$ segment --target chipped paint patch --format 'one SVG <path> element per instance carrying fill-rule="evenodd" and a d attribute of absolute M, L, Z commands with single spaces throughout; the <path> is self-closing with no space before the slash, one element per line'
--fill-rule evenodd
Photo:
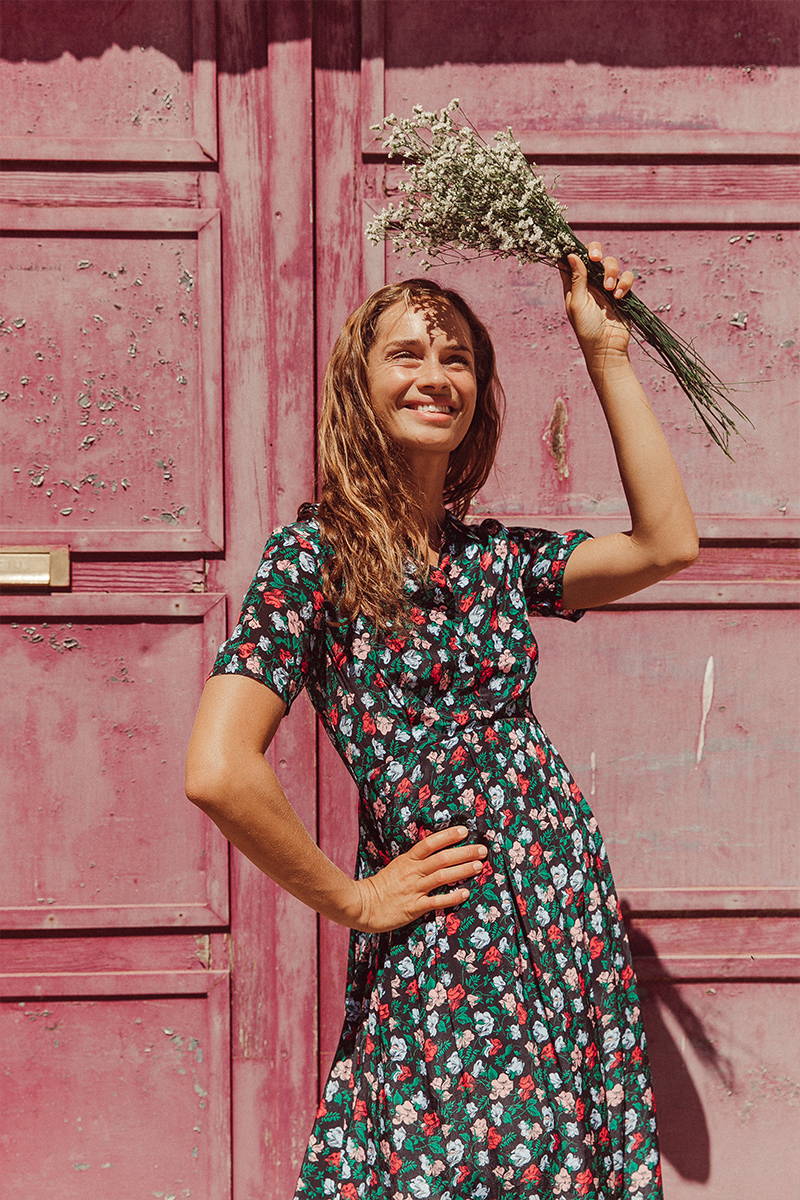
<path fill-rule="evenodd" d="M 555 472 L 563 480 L 569 476 L 569 468 L 567 460 L 566 428 L 568 421 L 568 412 L 565 400 L 561 397 L 557 397 L 554 403 L 551 416 L 542 438 L 546 445 L 555 464 Z"/>
<path fill-rule="evenodd" d="M 706 663 L 702 688 L 702 704 L 701 719 L 696 752 L 696 763 L 699 764 L 702 759 L 704 748 L 706 722 L 713 698 L 714 686 L 714 661 L 713 656 L 709 656 Z"/>

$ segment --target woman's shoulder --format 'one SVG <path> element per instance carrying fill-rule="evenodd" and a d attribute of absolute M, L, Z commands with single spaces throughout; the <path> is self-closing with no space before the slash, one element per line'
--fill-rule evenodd
<path fill-rule="evenodd" d="M 282 556 L 286 558 L 302 560 L 302 565 L 307 569 L 313 564 L 318 564 L 324 556 L 324 549 L 321 539 L 320 528 L 316 513 L 318 507 L 316 503 L 305 502 L 299 507 L 297 516 L 294 520 L 275 527 L 269 535 L 264 548 L 264 557 Z"/>

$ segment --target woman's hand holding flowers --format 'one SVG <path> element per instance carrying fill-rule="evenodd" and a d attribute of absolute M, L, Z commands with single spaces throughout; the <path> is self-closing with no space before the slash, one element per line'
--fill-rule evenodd
<path fill-rule="evenodd" d="M 589 285 L 587 266 L 577 254 L 568 254 L 567 259 L 568 267 L 559 263 L 564 294 L 566 311 L 590 370 L 594 368 L 603 369 L 615 361 L 626 362 L 630 329 L 595 285 Z M 601 244 L 593 240 L 587 247 L 591 261 L 601 263 L 604 269 L 604 291 L 619 300 L 630 290 L 634 279 L 633 271 L 620 272 L 620 262 L 613 256 L 603 257 Z"/>

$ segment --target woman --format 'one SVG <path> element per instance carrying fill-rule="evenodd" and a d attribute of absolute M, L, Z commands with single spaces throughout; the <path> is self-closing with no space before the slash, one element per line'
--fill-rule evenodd
<path fill-rule="evenodd" d="M 319 440 L 324 483 L 321 503 L 301 506 L 297 520 L 271 534 L 232 635 L 220 649 L 203 693 L 187 756 L 186 793 L 258 867 L 313 909 L 351 928 L 344 1026 L 298 1179 L 295 1198 L 479 1200 L 589 1196 L 606 1200 L 657 1200 L 661 1195 L 659 1159 L 647 1054 L 629 948 L 601 835 L 581 791 L 529 707 L 537 650 L 528 617 L 532 612 L 577 621 L 588 608 L 607 604 L 679 571 L 698 555 L 697 529 L 676 466 L 627 356 L 628 333 L 575 255 L 562 270 L 566 309 L 608 423 L 631 516 L 631 530 L 598 537 L 460 520 L 490 470 L 499 435 L 501 398 L 489 334 L 460 297 L 427 281 L 407 281 L 375 292 L 348 320 L 328 365 Z M 357 878 L 342 873 L 311 840 L 262 755 L 303 685 L 360 790 Z M 621 297 L 634 277 L 592 242 L 589 256 L 605 264 L 604 289 Z"/>

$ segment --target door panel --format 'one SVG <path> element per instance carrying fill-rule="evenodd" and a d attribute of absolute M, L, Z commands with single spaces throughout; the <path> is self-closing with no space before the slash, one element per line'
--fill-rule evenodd
<path fill-rule="evenodd" d="M 226 1194 L 229 1166 L 227 973 L 223 971 L 143 972 L 0 976 L 0 1022 L 4 1053 L 3 1073 L 4 1119 L 0 1140 L 8 1191 L 34 1196 L 57 1195 L 64 1200 L 85 1200 L 89 1197 L 162 1194 L 212 1200 Z"/>
<path fill-rule="evenodd" d="M 222 497 L 220 347 L 219 214 L 213 210 L 72 208 L 65 210 L 6 206 L 0 217 L 5 230 L 2 299 L 5 316 L 1 375 L 6 453 L 12 477 L 3 497 L 3 541 L 35 542 L 64 537 L 75 550 L 212 551 L 222 546 Z"/>
<path fill-rule="evenodd" d="M 645 1003 L 669 1199 L 752 1193 L 756 1185 L 781 1192 L 790 1126 L 792 1071 L 781 1048 L 797 977 L 797 655 L 792 634 L 798 600 L 796 474 L 798 352 L 791 281 L 798 252 L 796 113 L 786 98 L 797 90 L 797 11 L 783 4 L 701 2 L 693 4 L 496 3 L 487 37 L 486 5 L 458 0 L 432 7 L 416 0 L 360 4 L 360 22 L 345 1 L 324 6 L 317 23 L 317 229 L 328 251 L 318 262 L 320 364 L 349 308 L 382 283 L 424 273 L 416 262 L 364 241 L 364 224 L 396 194 L 401 170 L 388 160 L 371 125 L 387 112 L 407 115 L 415 103 L 436 110 L 455 96 L 485 137 L 510 124 L 557 193 L 583 241 L 595 238 L 641 274 L 635 289 L 700 351 L 721 377 L 738 385 L 734 398 L 752 419 L 730 443 L 732 462 L 712 443 L 679 387 L 634 346 L 635 363 L 678 461 L 701 534 L 701 556 L 681 575 L 590 614 L 580 624 L 535 620 L 541 658 L 532 704 L 598 816 L 626 915 Z M 542 268 L 488 261 L 431 269 L 430 276 L 463 292 L 491 329 L 509 404 L 497 468 L 473 503 L 472 514 L 561 530 L 582 527 L 598 535 L 631 527 L 607 429 L 563 311 L 559 280 Z M 345 871 L 353 869 L 356 797 L 332 752 L 322 746 L 320 842 Z M 341 1028 L 346 936 L 323 923 L 321 934 L 321 1011 L 320 1066 L 326 1072 Z"/>
<path fill-rule="evenodd" d="M 225 844 L 200 811 L 182 800 L 182 763 L 177 749 L 187 744 L 206 664 L 225 635 L 223 596 L 133 596 L 83 593 L 79 596 L 0 597 L 0 634 L 4 667 L 19 686 L 0 695 L 0 721 L 7 737 L 0 801 L 4 817 L 3 845 L 9 857 L 0 885 L 3 920 L 12 929 L 57 929 L 226 924 L 228 906 Z"/>

